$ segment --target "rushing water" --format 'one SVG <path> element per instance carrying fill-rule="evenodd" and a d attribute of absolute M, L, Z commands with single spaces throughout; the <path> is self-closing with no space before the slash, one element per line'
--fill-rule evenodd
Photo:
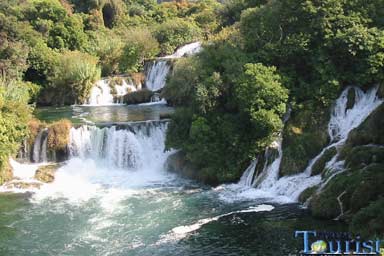
<path fill-rule="evenodd" d="M 232 255 L 286 255 L 297 252 L 301 247 L 301 241 L 293 238 L 294 229 L 312 229 L 328 227 L 332 230 L 345 229 L 334 222 L 317 222 L 307 217 L 307 212 L 295 204 L 277 204 L 276 200 L 272 200 L 261 197 L 249 199 L 243 198 L 223 187 L 212 188 L 187 180 L 165 171 L 164 164 L 168 155 L 173 152 L 164 151 L 165 132 L 167 125 L 166 121 L 149 121 L 144 122 L 102 126 L 85 125 L 72 129 L 70 147 L 71 159 L 57 171 L 54 183 L 45 185 L 29 194 L 1 194 L 0 199 L 0 255 L 80 255 Z M 17 176 L 26 181 L 32 180 L 33 173 L 37 166 L 13 163 Z M 101 110 L 115 111 L 112 107 Z"/>

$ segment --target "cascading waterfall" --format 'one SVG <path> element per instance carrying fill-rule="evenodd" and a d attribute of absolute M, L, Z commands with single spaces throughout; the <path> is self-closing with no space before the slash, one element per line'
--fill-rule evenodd
<path fill-rule="evenodd" d="M 78 157 L 83 159 L 90 158 L 104 163 L 109 166 L 114 166 L 118 168 L 134 170 L 145 168 L 161 168 L 169 153 L 164 153 L 165 130 L 166 132 L 167 122 L 143 122 L 145 123 L 130 124 L 125 127 L 116 126 L 100 128 L 93 126 L 82 126 L 78 128 L 72 128 L 70 134 L 70 143 L 69 148 L 71 157 Z"/>
<path fill-rule="evenodd" d="M 321 175 L 311 176 L 313 166 L 323 155 L 328 149 L 333 147 L 340 148 L 345 142 L 350 132 L 361 124 L 383 101 L 377 97 L 377 92 L 378 88 L 374 87 L 366 92 L 357 87 L 347 87 L 336 101 L 333 109 L 328 127 L 328 132 L 331 139 L 331 144 L 324 148 L 315 158 L 310 161 L 308 166 L 303 172 L 296 175 L 288 176 L 279 178 L 279 169 L 283 153 L 281 147 L 281 142 L 278 143 L 278 157 L 270 164 L 266 163 L 260 175 L 256 177 L 253 186 L 258 190 L 264 191 L 270 195 L 289 197 L 292 201 L 296 201 L 301 193 L 307 188 L 317 185 L 322 182 Z M 333 171 L 332 177 L 338 172 L 343 170 L 343 161 L 337 161 L 337 155 L 326 163 L 326 168 Z M 354 106 L 348 110 L 348 94 L 352 89 L 355 94 Z M 250 175 L 249 168 L 254 165 L 253 161 L 250 166 L 243 175 Z M 242 180 L 238 185 L 245 185 Z M 248 181 L 253 178 L 247 177 Z"/>
<path fill-rule="evenodd" d="M 155 60 L 150 66 L 148 70 L 148 72 L 146 76 L 146 81 L 145 83 L 147 88 L 152 91 L 157 91 L 161 89 L 165 86 L 166 80 L 167 77 L 170 70 L 170 66 L 166 60 Z"/>
<path fill-rule="evenodd" d="M 32 152 L 31 160 L 35 163 L 46 162 L 48 157 L 47 156 L 47 145 L 48 133 L 48 129 L 44 129 L 40 131 L 36 137 L 33 147 Z"/>
<path fill-rule="evenodd" d="M 198 53 L 202 50 L 202 46 L 201 42 L 194 42 L 183 46 L 176 50 L 176 51 L 174 54 L 163 57 L 164 58 L 168 58 L 168 59 L 185 57 L 186 56 L 190 56 Z"/>
<path fill-rule="evenodd" d="M 255 160 L 253 160 L 249 166 L 245 171 L 242 176 L 238 184 L 243 186 L 250 187 L 252 186 L 255 173 L 256 168 L 258 161 L 256 158 Z"/>
<path fill-rule="evenodd" d="M 177 50 L 174 54 L 159 58 L 151 63 L 146 73 L 146 81 L 145 83 L 147 88 L 152 91 L 157 91 L 161 89 L 165 86 L 167 77 L 171 68 L 168 59 L 176 59 L 196 54 L 202 50 L 201 42 L 194 42 L 181 47 Z"/>
<path fill-rule="evenodd" d="M 136 91 L 136 87 L 130 82 L 128 82 L 124 79 L 121 79 L 121 85 L 117 84 L 111 85 L 111 79 L 101 79 L 92 87 L 89 99 L 88 100 L 88 105 L 104 105 L 123 104 L 122 100 L 123 96 L 130 92 Z"/>

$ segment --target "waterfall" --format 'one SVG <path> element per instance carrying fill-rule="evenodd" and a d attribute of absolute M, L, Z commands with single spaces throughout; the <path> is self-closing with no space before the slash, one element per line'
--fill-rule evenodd
<path fill-rule="evenodd" d="M 256 159 L 254 160 L 253 160 L 249 166 L 245 171 L 242 176 L 238 184 L 240 185 L 249 187 L 252 186 L 252 183 L 258 160 Z"/>
<path fill-rule="evenodd" d="M 156 60 L 151 64 L 148 70 L 148 72 L 146 76 L 146 81 L 145 83 L 147 88 L 152 91 L 157 91 L 161 89 L 165 86 L 167 76 L 169 72 L 170 68 L 169 63 L 165 60 Z"/>
<path fill-rule="evenodd" d="M 163 57 L 164 58 L 179 58 L 187 56 L 190 56 L 199 53 L 202 49 L 202 47 L 201 42 L 194 42 L 183 46 L 176 50 L 176 51 L 174 54 Z"/>
<path fill-rule="evenodd" d="M 112 84 L 112 79 L 104 79 L 97 81 L 95 85 L 92 87 L 89 99 L 88 100 L 88 105 L 104 105 L 123 104 L 123 96 L 130 92 L 136 91 L 136 88 L 131 82 L 127 82 L 125 79 L 121 78 L 121 84 Z"/>
<path fill-rule="evenodd" d="M 279 178 L 279 170 L 283 152 L 281 148 L 281 142 L 278 143 L 278 157 L 269 165 L 266 157 L 265 165 L 260 175 L 256 177 L 253 186 L 258 190 L 264 191 L 268 194 L 278 196 L 284 196 L 296 201 L 301 193 L 308 188 L 322 183 L 321 175 L 311 176 L 313 166 L 323 155 L 329 148 L 336 147 L 338 150 L 346 141 L 350 132 L 361 124 L 383 101 L 377 97 L 377 93 L 378 87 L 372 88 L 366 92 L 357 87 L 347 87 L 336 101 L 332 111 L 328 127 L 328 132 L 331 139 L 331 144 L 325 147 L 316 157 L 311 160 L 305 170 L 298 174 Z M 338 157 L 337 155 L 326 163 L 326 168 L 333 170 L 332 177 L 344 169 L 343 161 L 337 161 Z M 348 94 L 350 90 L 354 90 L 355 96 L 355 101 L 352 108 L 348 109 Z M 243 175 L 250 174 L 248 168 Z M 267 148 L 266 156 L 268 151 Z"/>
<path fill-rule="evenodd" d="M 48 133 L 48 129 L 46 128 L 42 130 L 41 130 L 36 137 L 35 141 L 34 142 L 32 153 L 31 160 L 36 163 L 45 162 L 47 161 L 47 145 Z"/>
<path fill-rule="evenodd" d="M 109 166 L 114 166 L 121 169 L 125 169 L 136 170 L 144 168 L 157 168 L 161 167 L 169 153 L 164 152 L 165 133 L 167 126 L 167 122 L 144 122 L 128 124 L 124 126 L 114 126 L 101 128 L 94 126 L 82 126 L 78 128 L 72 128 L 70 132 L 70 143 L 69 147 L 71 158 L 78 157 L 82 159 L 90 158 L 101 162 Z"/>
<path fill-rule="evenodd" d="M 174 54 L 159 58 L 151 63 L 149 68 L 147 69 L 146 76 L 146 81 L 145 83 L 147 88 L 152 91 L 157 91 L 161 89 L 165 86 L 167 77 L 171 68 L 169 62 L 168 64 L 168 59 L 176 59 L 180 58 L 194 55 L 202 50 L 201 42 L 195 42 L 183 46 L 178 49 Z"/>
<path fill-rule="evenodd" d="M 257 186 L 261 189 L 267 189 L 273 186 L 274 182 L 278 179 L 279 173 L 280 164 L 282 159 L 282 144 L 281 140 L 272 143 L 272 145 L 266 149 L 265 154 L 265 161 L 263 170 L 259 176 L 257 178 L 252 185 Z M 277 149 L 278 154 L 274 160 L 270 163 L 269 164 L 269 160 L 271 157 L 271 150 L 274 150 L 272 149 Z"/>

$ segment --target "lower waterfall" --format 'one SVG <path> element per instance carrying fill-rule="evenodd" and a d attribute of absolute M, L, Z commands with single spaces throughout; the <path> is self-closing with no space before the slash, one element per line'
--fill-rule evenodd
<path fill-rule="evenodd" d="M 167 126 L 167 122 L 150 122 L 143 122 L 128 124 L 124 127 L 120 126 L 116 126 L 100 128 L 95 126 L 82 126 L 78 128 L 72 128 L 70 134 L 70 140 L 69 149 L 71 158 L 78 157 L 83 159 L 90 158 L 118 168 L 125 169 L 137 170 L 141 168 L 161 168 L 170 152 L 164 152 L 165 133 Z"/>
<path fill-rule="evenodd" d="M 266 163 L 262 171 L 257 177 L 253 177 L 254 172 L 250 173 L 250 169 L 256 169 L 254 160 L 246 170 L 243 175 L 252 175 L 251 177 L 247 176 L 247 180 L 254 180 L 252 187 L 260 192 L 254 193 L 241 193 L 246 196 L 259 195 L 270 197 L 284 197 L 292 201 L 297 201 L 300 194 L 307 188 L 320 184 L 322 181 L 321 175 L 311 176 L 312 168 L 315 162 L 322 157 L 326 150 L 333 147 L 340 148 L 345 142 L 350 132 L 361 124 L 379 105 L 383 103 L 383 100 L 378 98 L 377 94 L 378 88 L 375 87 L 365 92 L 357 87 L 347 87 L 336 101 L 333 109 L 331 113 L 331 117 L 328 126 L 328 131 L 331 143 L 320 152 L 316 157 L 311 160 L 305 170 L 298 174 L 290 176 L 286 176 L 279 178 L 279 170 L 283 152 L 281 148 L 281 142 L 277 143 L 278 153 L 278 157 L 270 164 Z M 343 170 L 343 162 L 337 161 L 338 154 L 326 164 L 326 168 L 330 169 L 333 174 L 331 177 L 336 173 Z M 348 109 L 348 94 L 352 89 L 355 94 L 355 99 L 352 107 Z M 239 181 L 238 185 L 247 186 L 243 178 Z M 266 149 L 267 156 L 269 149 Z M 271 146 L 276 148 L 276 145 Z"/>

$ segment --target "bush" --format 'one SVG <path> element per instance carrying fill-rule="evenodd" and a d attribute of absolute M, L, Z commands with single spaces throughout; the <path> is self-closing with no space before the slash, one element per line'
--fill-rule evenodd
<path fill-rule="evenodd" d="M 149 30 L 141 28 L 135 28 L 137 29 L 132 29 L 126 32 L 123 40 L 125 44 L 122 50 L 122 54 L 119 61 L 119 71 L 123 73 L 128 72 L 137 72 L 143 67 L 145 59 L 153 57 L 158 54 L 159 50 L 159 45 L 155 38 L 151 34 Z"/>
<path fill-rule="evenodd" d="M 65 119 L 58 121 L 49 125 L 48 130 L 48 137 L 47 144 L 49 149 L 55 151 L 65 150 L 70 140 L 70 130 L 72 126 L 71 122 L 68 120 Z"/>
<path fill-rule="evenodd" d="M 185 44 L 198 40 L 201 36 L 201 32 L 199 28 L 193 23 L 187 21 L 183 19 L 173 19 L 165 22 L 157 26 L 157 27 L 154 33 L 155 37 L 160 44 L 161 54 L 170 54 L 174 52 L 176 48 Z"/>
<path fill-rule="evenodd" d="M 152 97 L 154 93 L 151 91 L 147 89 L 143 89 L 138 91 L 129 93 L 124 96 L 124 103 L 127 104 L 138 104 L 143 103 L 150 102 L 151 98 Z"/>
<path fill-rule="evenodd" d="M 89 97 L 91 89 L 95 81 L 100 78 L 100 70 L 97 65 L 98 59 L 88 54 L 75 51 L 75 52 L 68 51 L 63 53 L 60 57 L 56 66 L 54 70 L 54 75 L 51 79 L 54 86 L 57 90 L 63 94 L 67 91 L 71 92 L 75 102 L 81 104 L 86 102 Z"/>
<path fill-rule="evenodd" d="M 0 184 L 11 177 L 8 161 L 9 157 L 16 153 L 21 143 L 27 135 L 27 125 L 26 125 L 31 114 L 31 110 L 27 104 L 29 99 L 28 90 L 26 90 L 22 82 L 15 80 L 9 80 L 4 77 L 0 77 Z"/>

